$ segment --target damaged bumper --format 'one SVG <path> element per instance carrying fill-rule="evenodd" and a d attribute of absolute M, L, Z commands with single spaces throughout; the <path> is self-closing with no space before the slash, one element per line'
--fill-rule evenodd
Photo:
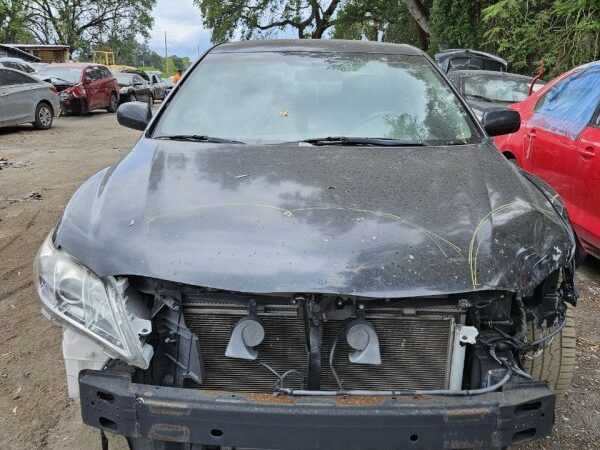
<path fill-rule="evenodd" d="M 387 449 L 408 448 L 431 449 L 500 448 L 550 435 L 554 420 L 555 393 L 543 383 L 513 378 L 501 391 L 465 397 L 424 396 L 372 397 L 292 397 L 164 387 L 132 383 L 129 375 L 90 370 L 81 372 L 79 377 L 82 415 L 85 424 L 132 438 L 143 445 L 148 440 L 269 449 L 325 448 L 330 449 Z"/>

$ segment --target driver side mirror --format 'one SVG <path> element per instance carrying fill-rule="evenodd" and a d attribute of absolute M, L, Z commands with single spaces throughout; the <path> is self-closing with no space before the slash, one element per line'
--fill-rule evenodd
<path fill-rule="evenodd" d="M 85 85 L 92 83 L 92 81 L 93 81 L 91 77 L 87 76 L 86 76 L 84 80 L 84 84 L 87 84 Z"/>
<path fill-rule="evenodd" d="M 139 102 L 130 102 L 122 104 L 117 111 L 117 119 L 119 124 L 126 127 L 131 128 L 135 130 L 144 131 L 152 118 L 152 113 L 150 105 L 146 102 Z"/>
<path fill-rule="evenodd" d="M 520 115 L 517 111 L 506 108 L 500 108 L 487 111 L 483 114 L 482 123 L 483 127 L 490 137 L 514 133 L 520 129 L 521 120 Z"/>

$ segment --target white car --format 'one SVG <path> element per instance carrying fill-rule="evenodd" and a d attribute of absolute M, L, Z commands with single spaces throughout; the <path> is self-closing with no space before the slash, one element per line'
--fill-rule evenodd
<path fill-rule="evenodd" d="M 36 129 L 48 129 L 52 126 L 54 117 L 58 117 L 60 113 L 60 103 L 55 86 L 17 70 L 0 67 L 0 127 L 12 126 L 25 123 L 32 123 Z"/>

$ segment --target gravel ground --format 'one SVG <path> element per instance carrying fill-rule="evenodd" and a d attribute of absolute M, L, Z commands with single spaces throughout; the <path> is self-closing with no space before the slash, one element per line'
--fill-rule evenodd
<path fill-rule="evenodd" d="M 62 357 L 60 328 L 43 317 L 31 280 L 32 263 L 39 245 L 57 221 L 68 200 L 79 185 L 92 174 L 120 159 L 139 137 L 140 133 L 117 126 L 115 115 L 100 112 L 84 117 L 59 118 L 50 131 L 35 131 L 28 126 L 0 130 L 0 449 L 101 449 L 98 431 L 81 424 L 78 404 L 68 398 Z M 600 281 L 600 261 L 588 259 L 577 275 L 581 296 L 580 305 L 575 311 L 578 328 L 578 353 L 574 384 L 557 409 L 555 431 L 551 437 L 521 448 L 534 449 L 600 449 Z M 122 439 L 112 438 L 110 449 L 126 449 Z"/>

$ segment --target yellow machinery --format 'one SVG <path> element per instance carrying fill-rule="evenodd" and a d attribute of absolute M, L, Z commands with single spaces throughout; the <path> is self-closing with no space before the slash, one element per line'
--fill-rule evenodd
<path fill-rule="evenodd" d="M 93 64 L 103 64 L 107 66 L 114 66 L 116 65 L 114 52 L 110 51 L 103 51 L 95 50 L 97 51 L 92 51 L 93 55 Z"/>

